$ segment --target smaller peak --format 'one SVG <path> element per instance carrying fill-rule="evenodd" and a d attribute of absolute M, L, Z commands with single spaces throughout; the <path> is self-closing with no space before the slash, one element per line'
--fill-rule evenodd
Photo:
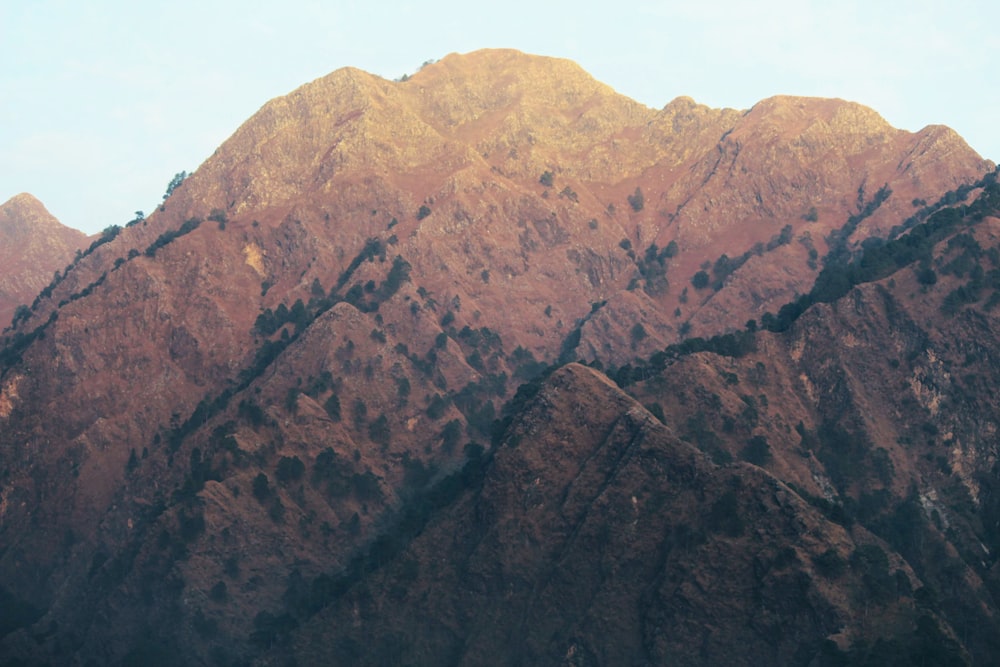
<path fill-rule="evenodd" d="M 826 109 L 831 111 L 843 104 L 848 104 L 844 100 L 833 98 L 823 98 L 782 94 L 768 97 L 759 101 L 750 108 L 749 113 L 760 113 L 780 111 L 788 111 L 804 113 L 814 113 L 818 110 Z"/>
<path fill-rule="evenodd" d="M 711 124 L 722 122 L 731 124 L 736 122 L 739 113 L 729 109 L 716 109 L 700 103 L 687 96 L 680 96 L 667 103 L 655 116 L 655 124 L 667 124 L 672 128 L 668 131 L 675 133 L 681 132 L 686 127 L 697 131 L 697 128 L 704 128 Z"/>
<path fill-rule="evenodd" d="M 368 106 L 379 90 L 383 89 L 388 83 L 382 78 L 354 67 L 343 67 L 303 85 L 285 95 L 276 97 L 266 102 L 255 114 L 245 121 L 220 149 L 226 149 L 231 141 L 235 140 L 238 146 L 245 138 L 272 134 L 290 122 L 329 112 L 334 109 L 354 110 Z"/>
<path fill-rule="evenodd" d="M 381 77 L 358 68 L 349 66 L 337 69 L 309 83 L 303 85 L 291 92 L 288 96 L 275 98 L 279 100 L 309 99 L 333 96 L 340 97 L 352 97 L 358 95 L 366 96 L 377 88 L 385 85 L 386 81 Z"/>
<path fill-rule="evenodd" d="M 42 202 L 32 194 L 26 192 L 22 192 L 13 196 L 3 204 L 4 208 L 10 205 L 27 208 L 38 208 L 45 209 L 45 208 Z"/>
<path fill-rule="evenodd" d="M 673 108 L 692 108 L 700 106 L 692 97 L 683 95 L 675 98 L 665 105 L 664 109 Z"/>
<path fill-rule="evenodd" d="M 804 132 L 807 127 L 823 128 L 838 135 L 851 136 L 885 137 L 893 133 L 894 129 L 884 118 L 873 109 L 859 103 L 837 98 L 826 98 L 783 95 L 776 95 L 760 101 L 744 114 L 747 122 L 752 125 L 778 126 L 788 131 Z"/>
<path fill-rule="evenodd" d="M 760 114 L 791 113 L 820 118 L 828 122 L 839 117 L 848 117 L 863 118 L 882 124 L 887 125 L 886 121 L 872 108 L 859 103 L 838 98 L 832 98 L 786 95 L 776 95 L 760 100 L 749 110 L 747 114 Z"/>
<path fill-rule="evenodd" d="M 40 224 L 58 224 L 56 218 L 49 212 L 41 201 L 29 193 L 19 193 L 0 205 L 0 218 L 6 220 L 8 224 L 13 224 L 13 221 L 30 222 L 36 226 Z"/>
<path fill-rule="evenodd" d="M 629 107 L 636 104 L 595 79 L 576 63 L 570 60 L 527 54 L 511 49 L 486 49 L 464 54 L 449 54 L 437 62 L 426 66 L 408 80 L 402 88 L 423 111 L 432 124 L 442 127 L 458 127 L 491 114 L 516 114 L 537 111 L 542 108 L 557 109 L 564 113 L 569 109 L 578 114 L 592 107 Z"/>
<path fill-rule="evenodd" d="M 86 237 L 84 233 L 64 225 L 54 216 L 47 209 L 39 199 L 29 193 L 19 193 L 0 205 L 0 231 L 6 234 L 15 236 L 43 231 L 47 233 L 69 234 L 73 236 Z"/>
<path fill-rule="evenodd" d="M 933 154 L 955 154 L 972 153 L 981 160 L 980 170 L 984 172 L 996 170 L 996 165 L 992 160 L 984 159 L 982 155 L 968 144 L 960 134 L 950 127 L 942 124 L 930 124 L 914 133 L 918 139 L 918 152 L 923 153 L 930 152 L 933 147 Z"/>
<path fill-rule="evenodd" d="M 597 384 L 611 390 L 616 393 L 620 392 L 620 388 L 607 376 L 591 367 L 577 362 L 572 362 L 560 368 L 553 373 L 553 377 L 560 378 L 572 378 L 578 382 L 592 383 L 596 382 Z"/>
<path fill-rule="evenodd" d="M 659 113 L 664 116 L 694 116 L 707 114 L 714 111 L 717 111 L 706 105 L 700 103 L 688 96 L 678 96 L 669 102 L 661 109 Z"/>
<path fill-rule="evenodd" d="M 351 66 L 345 66 L 337 69 L 317 80 L 318 81 L 341 82 L 369 82 L 382 80 L 377 76 L 359 68 Z"/>
<path fill-rule="evenodd" d="M 582 67 L 573 61 L 568 59 L 549 56 L 530 54 L 516 49 L 506 48 L 486 48 L 464 53 L 451 53 L 431 65 L 450 67 L 466 67 L 475 68 L 485 66 L 525 66 L 539 68 L 573 69 L 585 73 Z"/>

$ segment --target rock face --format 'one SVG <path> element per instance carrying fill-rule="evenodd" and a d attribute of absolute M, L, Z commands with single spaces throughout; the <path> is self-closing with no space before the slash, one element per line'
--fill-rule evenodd
<path fill-rule="evenodd" d="M 52 279 L 54 272 L 63 270 L 73 259 L 76 251 L 85 247 L 87 239 L 83 233 L 60 224 L 37 199 L 23 192 L 0 205 L 0 326 L 9 326 L 18 305 L 30 305 L 35 297 Z"/>
<path fill-rule="evenodd" d="M 867 108 L 836 100 L 773 97 L 744 112 L 708 109 L 681 97 L 657 112 L 616 94 L 571 63 L 503 50 L 448 57 L 401 83 L 343 69 L 263 106 L 147 219 L 107 231 L 43 292 L 0 343 L 0 657 L 51 663 L 272 662 L 293 650 L 300 662 L 482 662 L 497 654 L 512 662 L 803 662 L 898 655 L 989 661 L 996 609 L 990 520 L 995 459 L 992 372 L 958 371 L 1000 356 L 992 324 L 995 206 L 991 168 L 947 128 L 931 127 L 914 134 L 893 129 Z M 895 274 L 873 276 L 868 259 L 911 238 L 928 240 L 909 256 L 891 255 Z M 783 308 L 816 284 L 824 297 L 801 316 Z M 728 349 L 753 318 L 774 331 L 753 333 L 753 351 Z M 579 360 L 604 369 L 634 395 L 631 399 L 595 370 L 572 364 L 537 382 L 546 368 Z M 957 386 L 979 396 L 976 410 L 959 410 Z M 912 521 L 901 539 L 887 527 L 897 515 Z M 908 551 L 905 539 L 936 545 L 934 553 Z"/>

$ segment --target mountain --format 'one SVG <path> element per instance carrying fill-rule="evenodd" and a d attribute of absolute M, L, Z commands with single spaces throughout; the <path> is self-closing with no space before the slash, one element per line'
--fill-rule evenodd
<path fill-rule="evenodd" d="M 292 653 L 297 664 L 461 663 L 594 664 L 989 664 L 998 654 L 998 468 L 993 434 L 999 366 L 994 311 L 1000 299 L 1000 188 L 993 174 L 983 194 L 971 206 L 943 209 L 905 236 L 869 251 L 846 268 L 852 281 L 841 298 L 815 304 L 786 326 L 685 342 L 613 374 L 628 395 L 595 370 L 571 363 L 523 389 L 488 462 L 473 457 L 457 478 L 440 481 L 341 579 L 290 580 L 285 606 L 300 627 L 265 626 L 275 637 L 292 636 L 272 657 Z"/>
<path fill-rule="evenodd" d="M 18 306 L 31 304 L 32 300 L 51 280 L 54 272 L 62 270 L 72 261 L 76 251 L 85 248 L 87 238 L 83 233 L 60 224 L 45 208 L 42 203 L 29 194 L 23 193 L 13 197 L 0 206 L 0 268 L 0 322 L 5 327 L 9 325 Z"/>
<path fill-rule="evenodd" d="M 387 664 L 408 661 L 418 664 L 694 664 L 803 664 L 822 652 L 827 637 L 849 637 L 866 633 L 863 605 L 873 604 L 869 596 L 851 596 L 867 586 L 864 573 L 845 567 L 855 553 L 880 553 L 876 538 L 856 535 L 830 520 L 761 468 L 746 464 L 719 467 L 594 370 L 570 364 L 552 374 L 528 409 L 519 414 L 482 480 L 434 518 L 400 555 L 309 620 L 292 646 L 298 664 Z M 908 620 L 916 611 L 904 601 L 878 599 L 878 613 Z M 914 575 L 896 558 L 878 565 L 893 587 Z"/>
<path fill-rule="evenodd" d="M 447 56 L 404 81 L 390 82 L 354 69 L 340 70 L 264 105 L 151 215 L 106 231 L 48 284 L 0 342 L 0 656 L 14 663 L 224 664 L 351 661 L 477 662 L 496 654 L 511 662 L 734 661 L 864 660 L 879 652 L 980 662 L 994 655 L 992 508 L 995 328 L 991 326 L 996 214 L 994 169 L 946 127 L 900 132 L 864 106 L 837 100 L 773 97 L 746 111 L 708 109 L 682 97 L 655 111 L 616 94 L 572 63 L 505 50 Z M 977 408 L 953 408 L 969 394 Z"/>

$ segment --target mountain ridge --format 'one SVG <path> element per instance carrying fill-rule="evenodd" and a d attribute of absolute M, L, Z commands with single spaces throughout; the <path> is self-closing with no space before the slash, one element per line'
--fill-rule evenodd
<path fill-rule="evenodd" d="M 1 624 L 0 655 L 59 662 L 78 655 L 102 662 L 139 661 L 165 651 L 197 661 L 250 662 L 297 639 L 317 604 L 310 596 L 365 595 L 365 583 L 339 575 L 400 567 L 421 507 L 444 508 L 441 483 L 463 484 L 492 473 L 501 486 L 525 480 L 489 467 L 499 426 L 523 422 L 546 398 L 518 392 L 546 366 L 582 360 L 616 375 L 623 367 L 694 337 L 740 332 L 814 288 L 822 266 L 838 267 L 938 214 L 965 216 L 963 200 L 987 192 L 989 164 L 944 129 L 915 134 L 892 130 L 872 112 L 846 103 L 780 98 L 747 113 L 706 109 L 680 97 L 658 112 L 629 101 L 565 63 L 505 52 L 443 58 L 404 82 L 392 83 L 355 70 L 337 72 L 263 107 L 147 218 L 108 231 L 39 297 L 0 347 L 0 436 L 4 489 L 0 512 L 0 596 L 33 611 Z M 687 452 L 717 481 L 732 473 L 756 492 L 771 474 L 727 464 L 755 434 L 768 439 L 780 472 L 797 486 L 794 512 L 819 526 L 842 561 L 854 555 L 838 535 L 849 528 L 860 553 L 856 572 L 816 585 L 836 596 L 859 595 L 895 576 L 908 629 L 920 618 L 901 578 L 943 581 L 933 568 L 916 575 L 895 544 L 870 568 L 869 528 L 845 526 L 820 502 L 859 503 L 871 480 L 849 480 L 826 444 L 806 446 L 816 473 L 844 483 L 823 485 L 792 464 L 795 404 L 842 391 L 846 361 L 782 397 L 789 406 L 784 436 L 761 426 L 762 392 L 742 391 L 760 372 L 705 349 L 694 357 L 674 400 L 645 384 L 634 393 L 666 418 Z M 949 268 L 967 239 L 905 265 L 932 269 L 940 291 L 966 289 L 949 300 L 988 319 L 990 224 L 977 221 L 979 255 L 970 250 L 960 277 Z M 648 413 L 591 370 L 576 365 L 561 374 L 648 424 Z M 513 82 L 491 117 L 474 93 L 505 77 Z M 898 299 L 915 300 L 932 290 L 927 272 L 908 280 Z M 840 638 L 831 630 L 803 650 L 814 656 L 826 638 L 846 653 L 863 632 Z M 925 615 L 949 638 L 956 613 L 931 605 Z M 693 525 L 727 495 L 721 480 L 691 516 Z M 885 375 L 918 388 L 943 378 L 928 359 L 930 376 Z M 915 471 L 905 447 L 882 446 L 900 470 Z M 845 410 L 844 428 L 891 438 Z M 556 84 L 542 90 L 517 83 L 538 70 Z M 804 130 L 783 135 L 771 112 L 795 119 Z M 812 573 L 814 553 L 797 553 L 796 573 Z M 820 433 L 823 419 L 802 412 L 803 432 Z M 915 423 L 937 423 L 901 403 L 897 412 Z M 593 459 L 593 475 L 614 477 L 615 464 Z M 988 474 L 987 455 L 961 483 Z M 497 511 L 517 516 L 516 502 L 496 502 Z M 383 607 L 397 591 L 371 593 Z M 979 329 L 986 359 L 994 341 Z M 835 358 L 818 344 L 815 359 Z M 821 106 L 829 121 L 809 116 Z M 451 86 L 437 97 L 436 80 Z M 96 628 L 95 617 L 116 619 Z"/>

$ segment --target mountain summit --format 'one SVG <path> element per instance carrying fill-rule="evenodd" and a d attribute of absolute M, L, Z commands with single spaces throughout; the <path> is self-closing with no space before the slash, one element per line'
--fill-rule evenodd
<path fill-rule="evenodd" d="M 107 229 L 25 308 L 0 343 L 0 654 L 18 661 L 138 664 L 272 662 L 292 651 L 299 663 L 479 662 L 503 650 L 510 662 L 799 662 L 861 656 L 879 641 L 908 655 L 989 656 L 994 614 L 992 556 L 972 558 L 977 540 L 994 549 L 964 497 L 991 518 L 992 455 L 967 414 L 942 410 L 972 386 L 992 387 L 993 376 L 958 370 L 1000 356 L 991 324 L 996 211 L 994 170 L 948 128 L 896 131 L 869 108 L 838 100 L 773 97 L 745 111 L 710 109 L 682 97 L 655 111 L 617 94 L 570 62 L 504 50 L 449 56 L 396 83 L 346 68 L 263 105 L 147 218 Z M 856 310 L 883 324 L 869 332 L 848 315 Z M 872 627 L 855 621 L 869 607 L 880 621 Z M 997 407 L 986 399 L 978 414 L 992 422 Z M 912 521 L 904 533 L 891 533 L 897 515 Z M 964 554 L 942 571 L 942 552 Z"/>

